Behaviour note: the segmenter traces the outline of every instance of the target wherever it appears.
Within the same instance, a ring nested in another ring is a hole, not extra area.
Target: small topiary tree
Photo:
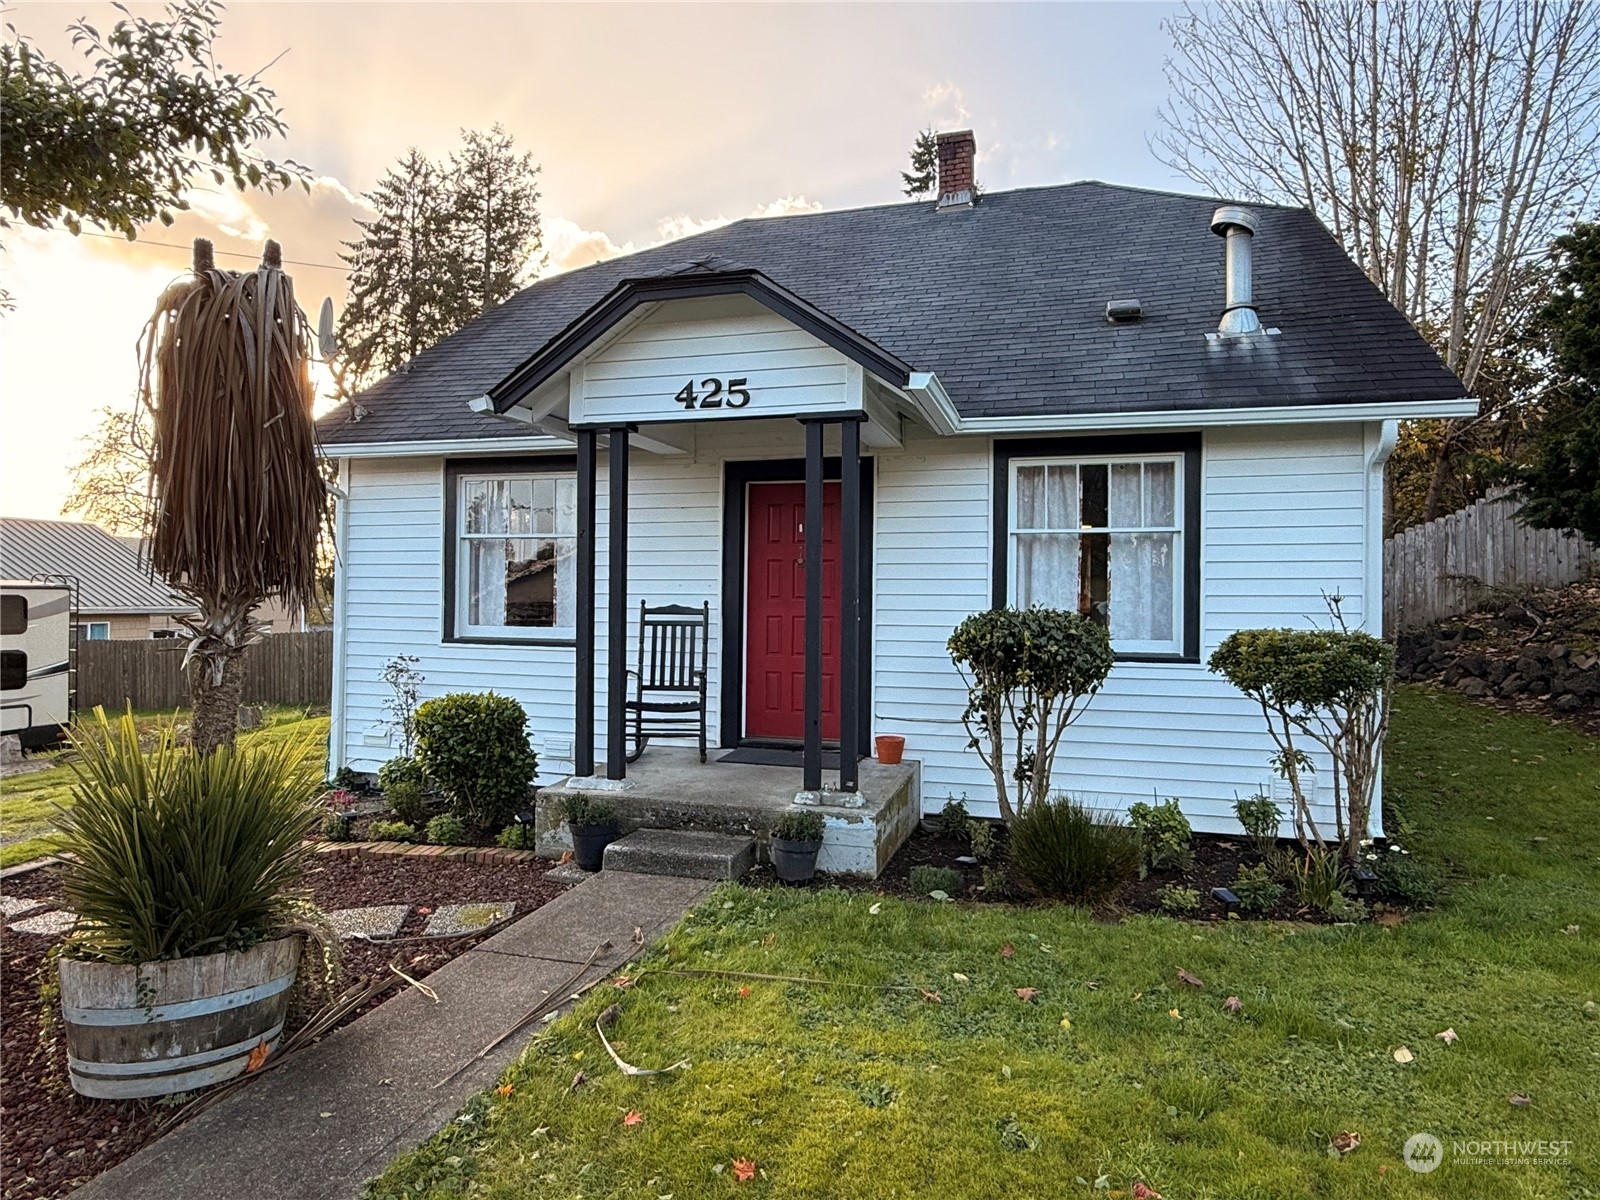
[[[1316,822],[1302,783],[1302,773],[1315,767],[1296,739],[1305,738],[1325,749],[1332,758],[1336,839],[1346,862],[1354,867],[1359,862],[1360,842],[1366,835],[1388,726],[1394,671],[1394,650],[1379,638],[1346,628],[1335,596],[1328,600],[1336,627],[1324,630],[1259,629],[1239,631],[1227,637],[1209,661],[1211,671],[1221,674],[1259,704],[1278,750],[1272,765],[1288,783],[1294,804],[1294,829],[1304,849],[1324,849],[1328,844]]]
[[[416,712],[417,763],[427,777],[436,783],[450,799],[451,811],[475,834],[485,834],[504,825],[525,799],[537,769],[536,755],[528,743],[526,713],[516,700],[493,694],[456,693],[428,700]]]
[[[1102,685],[1113,663],[1109,637],[1104,627],[1074,612],[1036,607],[1025,610],[999,609],[973,614],[957,627],[946,646],[968,687],[969,699],[962,718],[969,734],[969,744],[993,774],[1000,813],[1008,825],[1050,796],[1053,766],[1062,735]],[[1012,804],[1008,779],[1017,783],[1016,806]]]

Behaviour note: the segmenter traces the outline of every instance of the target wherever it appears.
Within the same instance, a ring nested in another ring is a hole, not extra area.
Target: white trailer
[[[25,749],[46,746],[61,740],[71,720],[74,703],[74,588],[67,582],[0,581],[0,735],[16,735]]]

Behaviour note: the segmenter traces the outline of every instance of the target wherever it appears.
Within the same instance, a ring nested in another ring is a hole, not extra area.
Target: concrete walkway
[[[436,1085],[570,977],[603,940],[614,945],[572,989],[613,971],[632,948],[636,926],[649,942],[665,931],[712,888],[713,882],[607,871],[590,878],[427,977],[440,999],[436,1005],[410,988],[74,1192],[74,1200],[221,1200],[246,1195],[286,1200],[349,1200],[395,1156],[427,1139],[447,1122],[471,1095],[491,1085],[537,1029],[520,1033],[442,1087]]]

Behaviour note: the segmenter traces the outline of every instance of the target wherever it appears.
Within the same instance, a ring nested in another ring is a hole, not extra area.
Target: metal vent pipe
[[[1260,332],[1261,326],[1253,299],[1252,264],[1252,248],[1255,222],[1247,210],[1236,206],[1224,206],[1217,209],[1212,218],[1211,231],[1225,238],[1225,307],[1217,329],[1222,335],[1238,335]]]

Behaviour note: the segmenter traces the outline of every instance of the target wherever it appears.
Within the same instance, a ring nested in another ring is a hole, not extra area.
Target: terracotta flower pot
[[[895,735],[878,735],[875,739],[876,756],[879,762],[886,765],[896,765],[901,763],[905,742],[904,736]]]

